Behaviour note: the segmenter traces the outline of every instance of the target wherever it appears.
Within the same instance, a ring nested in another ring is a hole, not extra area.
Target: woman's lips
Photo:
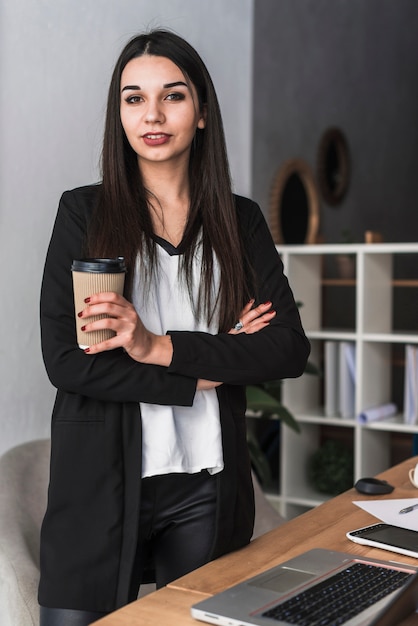
[[[156,146],[164,144],[168,142],[170,138],[170,135],[163,133],[148,133],[144,135],[143,136],[143,140],[146,145],[151,146]]]

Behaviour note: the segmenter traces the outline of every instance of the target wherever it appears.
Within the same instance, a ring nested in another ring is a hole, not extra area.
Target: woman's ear
[[[201,112],[200,118],[199,118],[197,126],[200,129],[204,129],[206,125],[207,111],[207,106],[205,105],[203,105]]]

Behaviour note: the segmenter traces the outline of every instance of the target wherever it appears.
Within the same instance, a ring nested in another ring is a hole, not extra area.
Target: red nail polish
[[[78,317],[82,317],[82,312],[80,312],[76,315],[78,315]]]
[[[81,328],[82,331],[85,331],[86,326],[84,324]]]
[[[89,303],[90,301],[90,297],[88,297],[84,299],[85,304],[86,303]]]
[[[265,301],[267,302],[263,303],[264,306],[270,306],[273,304],[269,301]]]
[[[90,352],[90,348],[88,347],[84,349],[85,354],[86,353],[89,353]]]

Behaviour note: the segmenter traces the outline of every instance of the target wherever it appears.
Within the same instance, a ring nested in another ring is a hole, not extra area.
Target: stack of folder
[[[329,340],[325,342],[325,370],[324,392],[325,416],[339,416],[346,419],[354,418],[355,412],[356,359],[355,348],[355,343],[347,341],[335,341]]]
[[[348,341],[337,341],[327,340],[324,347],[324,370],[325,374],[324,383],[324,410],[326,416],[350,419],[355,417],[356,362],[356,356],[355,343]],[[404,411],[404,422],[411,425],[418,425],[418,345],[405,345]],[[375,407],[369,407],[358,415],[359,421],[364,422],[391,417],[397,412],[397,408],[392,402]]]
[[[407,424],[418,424],[418,346],[414,345],[406,345],[405,350],[405,362],[404,395],[404,419]]]

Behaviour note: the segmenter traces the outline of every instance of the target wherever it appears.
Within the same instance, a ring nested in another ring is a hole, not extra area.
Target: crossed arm
[[[93,294],[85,300],[87,305],[83,310],[78,312],[78,316],[84,321],[83,330],[87,332],[106,328],[113,330],[116,334],[112,338],[87,348],[85,352],[89,354],[95,354],[122,347],[133,360],[146,364],[158,365],[168,367],[173,359],[173,347],[170,335],[157,335],[151,332],[145,327],[132,304],[122,296],[112,292]],[[232,328],[228,334],[252,334],[261,330],[270,323],[276,314],[270,302],[263,303],[253,308],[254,300],[250,300],[243,309],[239,317],[242,327],[238,329]],[[199,379],[197,389],[207,389],[217,387],[220,383]],[[109,316],[89,323],[90,316],[103,314]]]

